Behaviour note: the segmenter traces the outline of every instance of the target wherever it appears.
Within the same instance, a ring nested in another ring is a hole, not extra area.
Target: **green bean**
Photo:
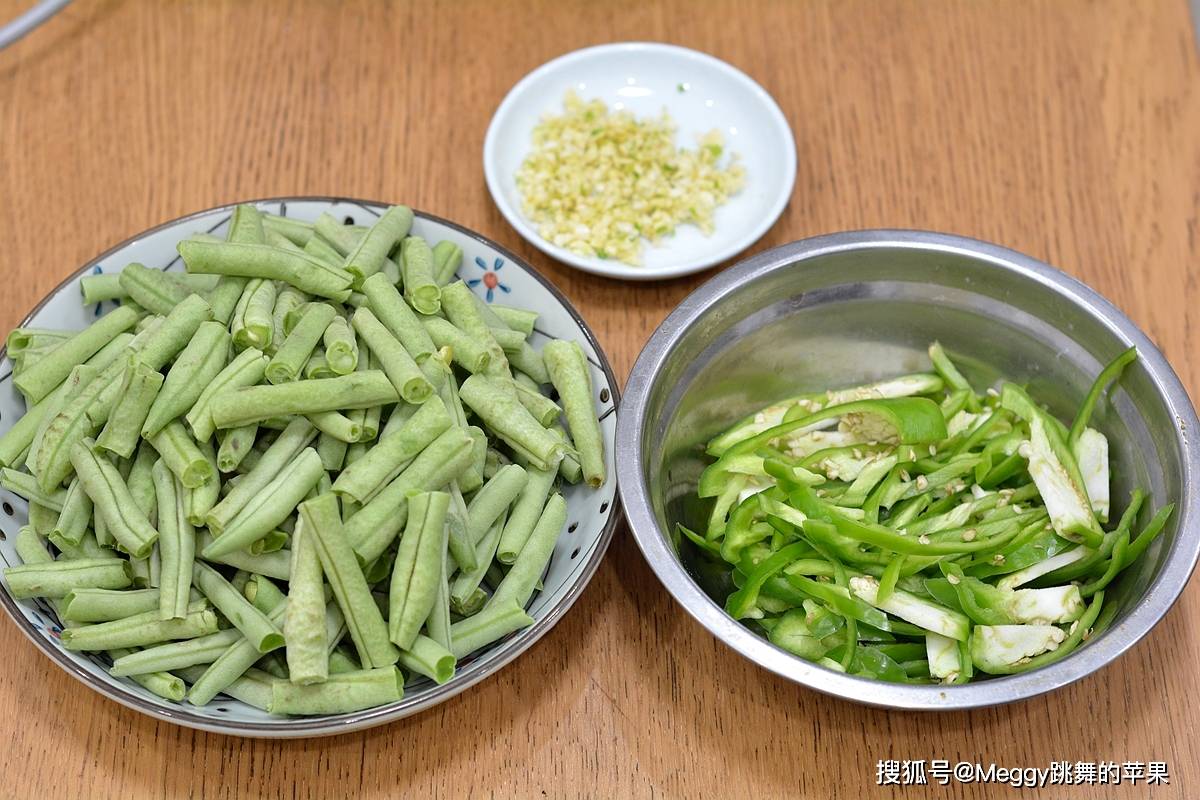
[[[421,313],[429,315],[438,313],[441,306],[441,290],[433,276],[433,254],[428,244],[421,237],[409,236],[403,240],[401,251],[401,270],[405,299],[412,308]]]
[[[410,671],[430,678],[440,685],[445,684],[453,677],[457,659],[446,647],[428,636],[418,635],[408,650],[401,650],[399,664]]]
[[[504,467],[486,484],[476,493],[468,506],[467,533],[472,544],[477,545],[499,517],[503,514],[524,489],[528,481],[528,475],[522,467],[511,464]]]
[[[263,655],[255,643],[243,635],[225,650],[194,682],[188,693],[188,701],[194,705],[204,706],[218,694],[239,679]],[[266,619],[273,625],[282,624],[286,616],[286,600],[272,610]],[[279,637],[279,646],[283,645],[283,638]]]
[[[238,243],[261,244],[265,242],[265,223],[264,216],[260,210],[253,205],[244,203],[236,205],[230,217],[226,238],[228,242]],[[220,241],[214,238],[210,241]]]
[[[457,271],[461,265],[463,256],[461,248],[449,240],[444,240],[437,243],[432,249],[435,282],[440,286],[444,286],[453,280]]]
[[[400,671],[392,666],[331,675],[324,684],[300,685],[285,681],[276,681],[273,686],[272,700],[269,709],[272,714],[340,714],[369,708],[399,701],[403,695],[403,681]]]
[[[451,651],[456,658],[461,658],[516,631],[533,624],[534,620],[514,601],[510,599],[502,602],[492,601],[479,613],[455,623],[451,627],[452,646]]]
[[[52,530],[52,535],[63,541],[77,545],[89,527],[93,513],[93,504],[76,477],[68,487],[63,502],[63,506]]]
[[[307,447],[317,433],[311,422],[303,418],[297,418],[289,423],[283,432],[275,439],[262,457],[229,494],[213,507],[206,519],[206,523],[211,529],[222,531],[252,499],[257,495]]]
[[[28,404],[24,415],[19,418],[7,432],[0,436],[0,466],[13,466],[24,461],[23,455],[30,449],[37,431],[47,419],[56,413],[66,389],[69,388],[70,376],[50,395],[35,404]]]
[[[462,429],[455,427],[445,431],[418,455],[409,466],[381,490],[346,523],[345,534],[355,552],[364,564],[373,561],[384,551],[405,524],[407,517],[407,497],[411,492],[438,490],[457,478],[470,463],[472,443],[470,438]]]
[[[85,533],[78,543],[74,544],[64,541],[50,534],[50,541],[61,551],[60,560],[73,560],[98,558],[115,559],[121,558],[112,548],[111,538],[106,546],[101,546],[97,539],[95,534],[89,531]]]
[[[154,578],[153,559],[157,546],[152,550],[150,556],[141,559],[131,558],[127,562],[132,574],[132,581],[131,585],[140,589],[149,588],[156,588]]]
[[[519,606],[524,607],[531,597],[539,580],[552,555],[554,546],[566,522],[567,512],[565,500],[561,494],[556,493],[550,497],[537,523],[513,565],[493,595],[489,605],[512,599]]]
[[[215,429],[211,415],[211,404],[214,397],[222,392],[255,385],[263,378],[269,360],[261,351],[254,348],[248,348],[237,355],[201,392],[195,403],[184,417],[198,441],[206,441],[212,436]]]
[[[521,309],[499,304],[491,304],[490,307],[493,313],[503,321],[509,328],[520,331],[527,337],[532,335],[539,315],[533,311]]]
[[[327,242],[339,256],[339,263],[356,246],[361,236],[365,233],[366,229],[361,227],[346,225],[327,212],[323,212],[314,223],[314,231]]]
[[[445,520],[450,498],[445,492],[422,492],[410,496],[407,527],[399,546],[391,577],[388,623],[390,640],[402,650],[411,646],[435,602],[447,545]]]
[[[251,423],[247,425],[228,429],[221,441],[220,448],[217,453],[217,467],[220,472],[227,473],[235,471],[253,447],[259,430],[259,423]]]
[[[148,519],[157,518],[157,495],[153,480],[153,466],[159,459],[158,454],[148,442],[142,441],[126,472],[125,480],[135,504]]]
[[[153,437],[172,420],[183,415],[193,408],[203,392],[224,370],[231,340],[223,325],[216,322],[206,322],[201,324],[191,340],[172,365],[153,403],[142,429],[142,435],[148,438]]]
[[[253,348],[269,351],[277,344],[274,340],[274,327],[273,312],[277,296],[276,284],[272,280],[260,279],[252,279],[247,282],[230,321],[230,329],[234,346],[240,349]]]
[[[497,435],[531,464],[542,469],[562,455],[564,448],[562,442],[544,428],[520,403],[513,394],[506,391],[496,380],[477,374],[467,379],[459,390],[461,398],[489,427]]]
[[[350,273],[355,287],[360,286],[365,278],[381,270],[389,253],[408,233],[413,223],[413,212],[406,206],[392,206],[363,234],[352,251],[346,257],[343,268]]]
[[[430,361],[437,348],[419,319],[413,311],[405,302],[396,288],[383,277],[371,277],[363,282],[362,290],[368,299],[368,308],[402,345],[409,354],[421,367],[427,378],[436,388],[441,385],[443,373]]]
[[[340,374],[331,369],[323,351],[318,348],[310,355],[305,364],[302,371],[304,379],[317,379],[335,377]]]
[[[44,358],[31,365],[14,379],[14,383],[30,404],[37,402],[45,397],[67,378],[74,367],[85,362],[119,334],[134,326],[140,316],[131,307],[123,306],[101,317],[89,327],[64,342]]]
[[[94,434],[96,426],[87,418],[87,410],[109,384],[120,381],[122,366],[119,362],[114,362],[95,374],[92,380],[81,386],[78,392],[64,404],[61,410],[50,419],[42,433],[32,468],[43,491],[51,491],[69,476],[72,468],[69,455],[71,447],[83,438]]]
[[[155,610],[112,621],[63,629],[59,639],[66,649],[87,651],[139,647],[156,644],[169,640],[188,639],[215,633],[218,627],[216,614],[201,601],[189,605],[187,617],[180,619],[160,620]]]
[[[60,613],[64,620],[79,623],[106,622],[157,610],[160,603],[160,590],[156,588],[149,588],[137,590],[123,590],[79,587],[68,592],[59,606]]]
[[[505,353],[481,314],[477,304],[477,297],[463,281],[459,280],[441,288],[441,301],[442,309],[448,320],[484,352],[488,354],[490,362],[494,365],[505,363]]]
[[[264,227],[275,230],[297,245],[303,247],[313,235],[313,224],[289,217],[270,214],[262,214],[262,220]]]
[[[158,542],[161,564],[159,613],[161,619],[176,619],[185,617],[190,595],[195,546],[195,533],[185,513],[182,496],[184,488],[167,468],[164,462],[160,460],[153,467],[153,479],[157,497],[159,538]]]
[[[398,652],[389,640],[387,625],[374,601],[341,522],[336,496],[328,493],[300,504],[300,514],[306,530],[312,533],[323,571],[329,581],[338,604],[344,615],[348,629],[364,667],[380,667],[394,664],[398,658]]]
[[[54,560],[34,527],[30,525],[26,525],[19,528],[15,541],[15,551],[24,564],[45,563]]]
[[[331,370],[337,374],[348,374],[356,370],[359,359],[359,355],[357,342],[350,325],[344,317],[337,315],[330,322],[322,335],[325,352],[325,358]]]
[[[192,294],[170,311],[156,327],[139,334],[139,338],[143,337],[137,357],[144,364],[156,370],[160,370],[179,353],[183,350],[203,322],[212,319],[213,312],[211,306],[198,295]]]
[[[476,565],[473,569],[460,568],[459,573],[451,583],[449,596],[452,609],[466,616],[472,607],[474,598],[478,597],[480,585],[494,560],[497,546],[505,524],[506,514],[502,512],[475,544],[474,556]]]
[[[545,345],[543,353],[550,376],[562,402],[586,481],[592,488],[599,488],[605,482],[606,474],[602,436],[594,404],[589,365],[581,347],[576,343],[563,340],[552,340]]]
[[[129,676],[161,671],[172,671],[203,664],[210,664],[229,648],[245,637],[235,628],[230,628],[196,638],[152,646],[114,659],[110,674],[116,676]]]
[[[426,634],[446,651],[450,651],[451,643],[450,631],[451,623],[449,599],[449,586],[448,575],[450,567],[450,558],[443,558],[440,575],[437,584],[434,604],[425,623]],[[452,507],[447,516],[447,526],[460,503],[455,503],[452,490]],[[419,641],[414,643],[413,650],[418,648]]]
[[[524,485],[513,509],[507,520],[496,551],[497,560],[503,564],[512,565],[522,551],[541,515],[552,488],[559,469],[556,464],[551,464],[548,469],[543,470],[530,466],[527,470],[528,480]]]
[[[187,489],[195,489],[208,481],[217,479],[217,474],[183,424],[176,418],[167,424],[156,434],[147,439],[165,463]]]
[[[525,374],[537,384],[542,385],[550,383],[551,379],[542,354],[532,348],[528,342],[523,342],[518,350],[512,351],[506,351],[506,356],[511,367],[521,373]]]
[[[548,427],[556,422],[562,413],[562,408],[556,403],[537,390],[537,384],[523,373],[518,373],[513,382],[517,399],[544,427]],[[526,381],[533,384],[532,388],[526,385]]]
[[[93,441],[86,439],[72,447],[71,459],[82,486],[93,502],[108,531],[126,552],[139,559],[148,556],[159,533],[151,526],[146,516],[136,504],[126,484],[115,467],[105,457],[96,454]]]
[[[213,604],[246,638],[261,654],[285,645],[283,633],[265,614],[255,607],[217,572],[205,563],[195,563],[192,578],[200,590]]]
[[[401,398],[410,403],[423,403],[432,393],[433,387],[412,356],[368,308],[360,308],[353,314],[352,323],[355,330],[369,349],[373,364],[379,364]]]
[[[68,561],[59,561],[43,564],[29,564],[7,567],[3,570],[10,594],[16,599],[39,597],[62,599],[75,588],[121,589],[130,585],[131,577],[127,563],[117,559],[81,559]]]
[[[229,566],[279,580],[288,580],[290,576],[290,565],[291,553],[287,549],[268,553],[254,554],[244,549],[209,558],[204,556],[202,551],[214,541],[212,535],[205,529],[200,529],[197,533],[196,545],[202,560]]]
[[[347,451],[348,443],[328,434],[321,433],[317,442],[316,449],[324,467],[327,471],[336,472],[342,469]]]
[[[131,457],[140,439],[140,431],[163,384],[164,378],[161,373],[132,358],[124,371],[115,413],[110,414],[106,423],[96,441],[98,447],[126,458]]]
[[[32,475],[7,468],[3,468],[0,472],[0,486],[52,510],[62,512],[67,495],[66,489],[57,488],[50,492],[43,492],[37,484],[36,478]]]
[[[472,338],[465,332],[446,320],[439,317],[426,317],[421,321],[436,346],[449,348],[452,353],[453,361],[469,372],[474,373],[486,372],[492,363],[494,357],[485,344]]]
[[[154,314],[166,315],[192,292],[179,283],[170,279],[162,270],[150,269],[139,263],[129,263],[119,274],[119,282],[126,295],[139,305]]]
[[[130,679],[142,686],[152,693],[166,699],[178,702],[183,700],[186,694],[186,688],[182,679],[178,677],[165,672],[152,672],[130,676]],[[134,652],[125,648],[115,648],[108,651],[109,656],[115,660]]]
[[[420,406],[415,414],[394,433],[384,437],[361,458],[344,469],[333,483],[333,491],[361,503],[369,501],[384,485],[392,480],[424,449],[453,424],[440,398],[431,397]]]
[[[370,370],[327,379],[298,381],[286,384],[253,386],[220,393],[211,402],[212,419],[217,428],[235,427],[253,422],[266,420],[279,415],[310,414],[327,411],[336,411],[397,402],[399,398],[394,387],[382,371]]]
[[[335,411],[326,411],[305,415],[321,433],[329,435],[348,443],[359,441],[363,435],[361,423],[351,417]]]
[[[304,246],[304,252],[314,258],[331,267],[340,268],[344,262],[344,256],[324,238],[319,235],[314,235]]]
[[[490,332],[505,354],[519,351],[528,344],[525,335],[519,331],[509,329],[489,328]]]
[[[228,326],[233,318],[236,308],[248,282],[246,278],[230,276],[220,276],[215,287],[206,296],[213,313],[213,319],[223,325]]]
[[[474,543],[467,531],[469,513],[463,497],[459,480],[449,482],[448,491],[451,497],[451,506],[447,516],[448,550],[458,569],[471,570],[479,566],[476,560]],[[447,604],[449,601],[448,586],[446,596]],[[450,571],[448,567],[447,577]]]
[[[28,351],[32,350],[53,349],[73,336],[73,332],[66,330],[35,328],[23,328],[19,327],[12,330],[6,340],[5,346],[9,359],[17,359],[21,357]],[[115,275],[101,276],[84,276],[87,277],[103,277],[115,280],[119,276]],[[86,299],[84,304],[91,304]]]
[[[281,524],[295,509],[311,488],[315,486],[324,473],[320,458],[312,448],[305,448],[259,492],[247,501],[227,525],[211,511],[207,519],[208,527],[218,537],[202,551],[205,558],[221,556],[247,547]]]
[[[294,381],[298,378],[307,360],[320,340],[326,328],[337,314],[333,307],[324,303],[311,303],[306,306],[300,319],[276,352],[266,368],[266,377],[269,382],[276,384]]]
[[[349,293],[352,278],[343,270],[328,266],[306,254],[293,252],[264,245],[197,241],[193,239],[180,242],[177,248],[182,256],[188,272],[229,275],[282,281],[311,294],[343,301]]]
[[[324,576],[316,545],[301,518],[297,524],[293,541],[291,575],[288,592],[289,610],[284,627],[287,663],[291,682],[303,684],[322,682],[328,678],[328,652],[330,648],[325,623],[326,605],[323,586]]]
[[[277,528],[270,531],[263,537],[252,543],[247,549],[253,555],[260,555],[278,551],[287,547],[291,540],[291,535],[286,531]]]

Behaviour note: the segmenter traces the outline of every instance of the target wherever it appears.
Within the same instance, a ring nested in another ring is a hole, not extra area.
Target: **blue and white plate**
[[[528,609],[536,624],[460,661],[454,679],[439,687],[427,679],[409,680],[402,701],[361,712],[314,717],[276,717],[222,695],[203,708],[161,699],[128,679],[109,676],[107,659],[97,654],[69,652],[60,645],[58,621],[44,600],[14,600],[4,584],[0,602],[16,624],[50,659],[87,686],[124,705],[160,719],[195,728],[234,735],[288,738],[327,735],[375,726],[419,712],[453,696],[499,670],[541,638],[571,607],[594,573],[608,545],[619,516],[613,457],[618,387],[613,372],[593,333],[563,295],[530,267],[488,239],[448,221],[416,211],[413,232],[432,242],[448,239],[461,247],[464,255],[459,274],[485,300],[533,310],[540,314],[532,341],[536,348],[550,338],[575,339],[589,358],[607,457],[608,478],[600,491],[569,485],[564,491],[568,506],[568,527],[559,540],[543,580],[544,590],[534,597]],[[112,248],[70,276],[34,308],[21,326],[82,330],[113,304],[83,306],[78,282],[83,275],[118,272],[130,261],[175,272],[183,269],[175,248],[178,241],[197,231],[223,235],[233,210],[232,204],[200,212],[149,229]],[[263,211],[311,221],[326,211],[350,223],[370,225],[387,206],[349,199],[319,198],[282,198],[254,202]],[[27,502],[7,490],[0,489],[0,561],[6,566],[20,563],[14,547],[16,531],[27,522]],[[0,350],[0,434],[8,430],[24,412],[24,402],[11,381],[12,362]]]

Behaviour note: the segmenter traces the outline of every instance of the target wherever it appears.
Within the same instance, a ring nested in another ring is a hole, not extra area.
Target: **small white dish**
[[[330,735],[372,727],[414,714],[445,700],[492,675],[531,646],[565,615],[589,582],[601,560],[620,516],[616,493],[614,447],[618,385],[607,359],[585,321],[556,288],[514,255],[484,237],[454,223],[417,211],[412,231],[432,241],[451,240],[464,251],[459,275],[487,302],[500,302],[536,311],[540,315],[531,341],[538,348],[550,337],[578,340],[590,364],[606,455],[607,479],[600,491],[578,485],[562,487],[568,510],[568,526],[557,542],[539,591],[527,608],[535,623],[459,661],[455,676],[442,686],[410,675],[401,701],[359,712],[307,717],[273,716],[222,694],[203,707],[161,699],[129,679],[108,675],[109,659],[101,653],[69,651],[61,645],[59,620],[44,599],[15,600],[0,580],[0,605],[16,625],[53,662],[94,691],[151,717],[192,728],[233,735],[270,738],[295,738]],[[86,307],[81,301],[79,282],[84,275],[118,272],[133,260],[162,270],[182,271],[175,244],[194,232],[225,234],[234,206],[227,205],[195,213],[154,227],[113,247],[69,276],[31,311],[20,325],[81,330],[115,305],[112,301]],[[297,197],[250,201],[263,211],[312,222],[324,211],[349,223],[370,224],[386,209],[386,205],[344,198]],[[16,533],[28,520],[28,503],[10,490],[0,488],[0,567],[22,563],[15,550]],[[7,432],[25,411],[24,401],[12,385],[12,363],[0,348],[0,433]]]
[[[633,280],[656,280],[696,273],[733,257],[759,239],[773,225],[790,199],[796,174],[796,147],[789,124],[774,99],[745,73],[709,55],[674,45],[630,42],[596,46],[568,53],[535,69],[513,87],[495,112],[486,135],[483,156],[486,180],[493,199],[507,220],[522,236],[551,257],[591,273]],[[532,130],[545,113],[561,113],[563,97],[572,88],[585,100],[600,98],[613,110],[627,109],[639,117],[658,115],[665,108],[678,126],[677,145],[695,148],[697,136],[716,128],[723,134],[727,151],[737,153],[746,170],[745,187],[715,211],[715,232],[707,237],[695,225],[680,225],[672,236],[644,247],[641,266],[579,255],[543,240],[534,223],[524,216],[514,176],[529,152]]]

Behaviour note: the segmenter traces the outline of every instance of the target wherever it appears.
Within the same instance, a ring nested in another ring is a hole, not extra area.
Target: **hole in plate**
[[[344,219],[344,224],[348,226],[354,225],[355,221],[353,217],[348,214]]]
[[[609,504],[606,500],[600,507],[600,513],[604,513],[608,510]]]
[[[571,552],[570,559],[573,560],[578,556],[580,552],[580,548],[578,547]]]
[[[567,529],[569,533],[574,533],[578,526],[578,522],[573,522]]]
[[[0,506],[3,510],[4,513],[10,517],[14,515],[14,511],[12,506],[8,501],[4,501]]]
[[[600,401],[605,403],[608,402],[610,396],[609,389],[606,387],[600,391],[599,397]]]
[[[6,532],[2,529],[0,529],[0,541],[6,541],[7,535],[6,537]]]

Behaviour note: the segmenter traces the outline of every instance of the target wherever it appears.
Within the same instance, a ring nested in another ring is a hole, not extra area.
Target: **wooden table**
[[[1200,253],[1200,73],[1185,0],[1122,2],[643,2],[269,3],[82,0],[0,56],[0,238],[0,327],[8,328],[77,265],[138,230],[193,210],[244,198],[292,194],[335,194],[404,202],[461,222],[514,249],[561,287],[593,326],[622,377],[656,323],[705,276],[650,285],[596,279],[556,264],[520,240],[486,194],[479,155],[489,117],[510,86],[538,63],[578,47],[613,40],[666,40],[710,52],[745,70],[774,94],[795,128],[800,168],[791,205],[755,250],[824,231],[879,226],[929,228],[995,240],[1061,266],[1109,296],[1158,342],[1194,393],[1200,386],[1197,264]],[[888,713],[824,697],[767,674],[716,642],[675,606],[622,528],[592,585],[566,620],[502,674],[423,715],[367,732],[312,741],[256,742],[200,733],[158,723],[89,693],[37,652],[6,619],[0,690],[0,796],[17,798],[266,797],[822,797],[873,794],[877,759],[950,759],[1045,767],[1052,761],[1168,761],[1171,783],[1152,797],[1200,794],[1200,587],[1194,586],[1144,643],[1107,670],[1053,695],[1002,708],[944,715]],[[929,797],[997,796],[1013,789],[929,787]],[[0,0],[0,19],[10,19],[31,0]],[[1061,796],[1108,797],[1108,787],[1079,787]]]

